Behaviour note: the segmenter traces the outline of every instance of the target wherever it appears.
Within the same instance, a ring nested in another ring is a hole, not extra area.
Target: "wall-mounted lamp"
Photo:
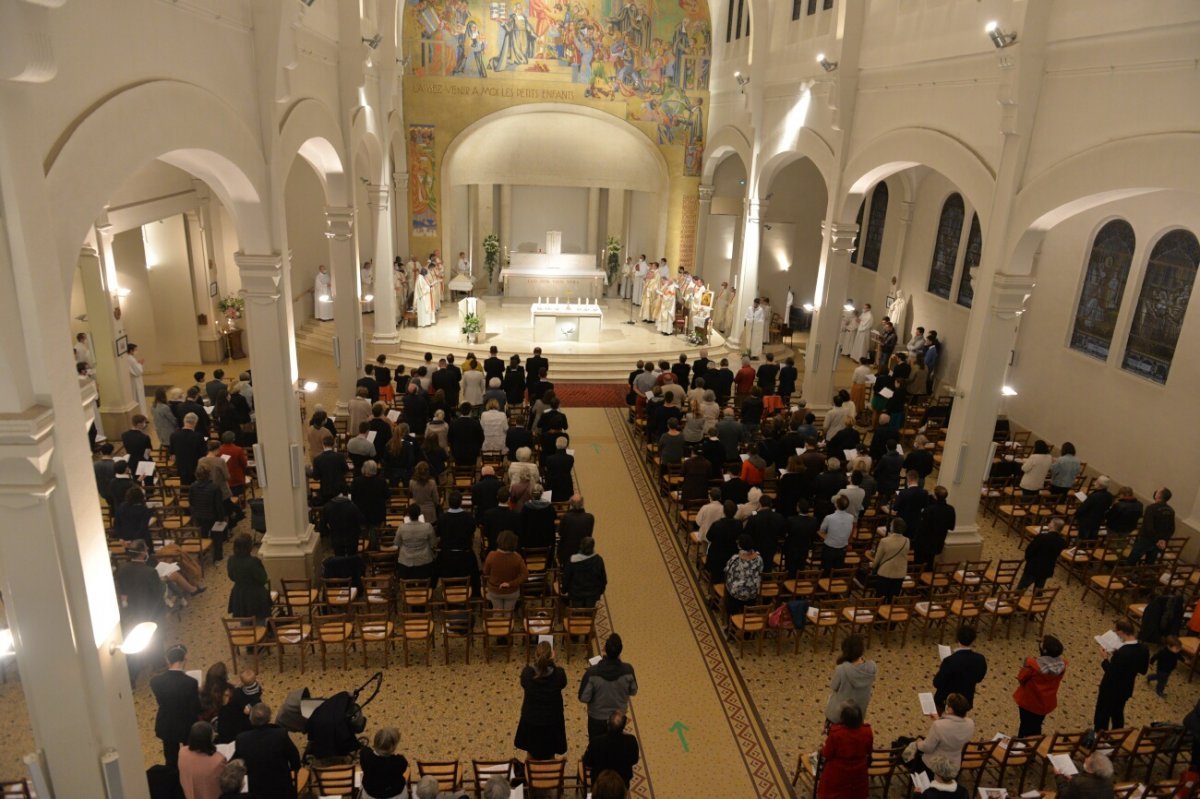
[[[805,312],[812,313],[815,309],[814,303],[804,303],[801,307]]]
[[[301,385],[303,390],[310,393],[316,390],[319,386],[318,382],[311,380],[304,380]]]
[[[363,298],[364,303],[365,302],[371,302],[375,299],[373,294],[366,294]]]
[[[115,296],[119,298],[124,298],[129,297],[131,293],[130,289],[119,286],[117,286],[114,291]]]
[[[838,67],[838,62],[829,60],[824,53],[820,53],[816,57],[817,62],[825,72],[834,72]]]
[[[1003,385],[1001,391],[1001,395],[1007,397],[1017,396],[1018,392],[1010,385]]]
[[[847,301],[843,307],[844,311],[848,312],[852,312],[857,308],[852,301]]]
[[[300,0],[305,6],[310,7],[315,3],[315,0]]]
[[[1006,32],[1001,29],[998,22],[993,20],[986,25],[985,31],[994,45],[997,49],[1003,49],[1013,44],[1017,38],[1017,32]]]
[[[332,300],[331,296],[327,294],[322,294],[317,298],[322,302],[327,302]]]
[[[142,622],[135,626],[124,639],[123,643],[119,644],[115,642],[110,643],[109,651],[112,655],[118,650],[127,655],[137,654],[146,649],[155,634],[158,625],[153,622]]]
[[[735,71],[734,77],[740,89],[740,93],[744,94],[745,88],[750,83],[750,76],[746,75],[739,71]]]
[[[382,41],[382,34],[377,33],[377,34],[370,38],[362,37],[362,42],[367,44],[372,49],[378,49]]]
[[[7,657],[15,654],[15,647],[13,635],[11,629],[0,629],[0,658]]]

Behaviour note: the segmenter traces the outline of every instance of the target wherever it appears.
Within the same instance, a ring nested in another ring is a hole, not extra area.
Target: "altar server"
[[[146,416],[145,389],[143,377],[144,371],[144,360],[138,357],[136,353],[138,348],[137,344],[129,343],[125,355],[125,360],[128,373],[133,400],[137,403],[139,413]]]
[[[870,303],[865,303],[858,319],[850,355],[852,359],[857,362],[868,354],[871,330],[873,323],[873,316]]]
[[[670,280],[668,276],[664,275],[661,282],[660,297],[660,306],[657,318],[657,330],[663,335],[669,336],[673,333],[675,317],[677,286]]]
[[[331,278],[327,267],[323,264],[318,267],[318,271],[315,278],[313,291],[314,297],[314,315],[317,320],[326,321],[333,319],[333,302],[331,282]]]
[[[646,260],[646,256],[642,254],[634,269],[633,284],[633,304],[640,307],[642,305],[645,288],[646,278],[649,271],[649,267]]]
[[[763,347],[763,332],[765,316],[760,300],[756,297],[747,311],[744,320],[744,331],[742,341],[743,347],[749,352],[751,357],[757,357],[761,355]]]
[[[423,327],[433,325],[436,321],[436,315],[433,292],[433,286],[427,269],[422,269],[417,278],[415,288],[414,305],[417,315],[417,327]]]

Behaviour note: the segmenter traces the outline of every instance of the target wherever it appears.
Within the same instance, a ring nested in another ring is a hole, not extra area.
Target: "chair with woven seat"
[[[887,799],[895,779],[900,773],[900,768],[903,763],[903,755],[904,747],[896,748],[876,748],[872,750],[868,764],[869,790],[875,789],[880,790],[882,799]]]
[[[962,625],[978,626],[986,611],[985,604],[989,597],[989,588],[977,589],[963,587],[950,602],[947,609],[948,614],[947,623],[953,623],[957,626]]]
[[[281,588],[280,599],[288,615],[311,617],[313,607],[318,601],[319,591],[312,586],[312,580],[280,579]]]
[[[346,614],[329,612],[314,616],[313,629],[320,650],[322,670],[327,670],[327,656],[329,648],[340,648],[342,653],[342,670],[348,668],[348,654],[349,648],[354,639],[354,625]]]
[[[1164,763],[1170,756],[1171,746],[1182,732],[1182,728],[1175,725],[1163,725],[1161,726],[1146,726],[1126,738],[1122,746],[1121,759],[1125,760],[1125,779],[1133,779],[1135,768],[1144,768],[1142,782],[1150,783],[1156,763],[1161,759]]]
[[[1064,755],[1073,759],[1081,750],[1088,732],[1082,731],[1080,732],[1057,732],[1045,737],[1036,751],[1036,756],[1042,767],[1041,775],[1036,787],[1040,788],[1046,781],[1047,777],[1054,767],[1049,758],[1054,755]]]
[[[362,608],[369,613],[394,613],[396,609],[396,599],[395,582],[391,575],[377,575],[362,578],[363,590],[360,598]]]
[[[361,778],[358,772],[358,764],[351,763],[343,765],[318,766],[314,764],[309,767],[309,772],[316,794],[325,799],[357,799],[359,792],[357,785]]]
[[[853,588],[856,569],[852,568],[844,568],[842,569],[832,569],[828,575],[820,577],[817,582],[817,591],[821,594],[832,597],[841,597],[849,594]]]
[[[469,577],[462,577],[456,578],[444,577],[439,581],[442,592],[442,602],[447,606],[464,606],[471,602],[471,586]]]
[[[255,671],[259,671],[260,651],[267,636],[268,628],[264,625],[259,625],[253,617],[233,617],[221,619],[224,627],[231,650],[231,654],[233,665],[233,673],[239,673],[238,660],[238,647],[247,647],[252,655]]]
[[[570,661],[577,638],[581,638],[585,656],[590,656],[592,651],[592,644],[598,641],[596,626],[596,607],[589,608],[568,608],[563,611],[563,618],[564,644],[568,661]]]
[[[984,772],[992,762],[992,756],[999,743],[995,738],[989,740],[969,741],[963,746],[961,766],[958,781],[961,785],[966,785],[968,778],[973,775],[972,791],[978,788]]]
[[[358,643],[362,648],[363,667],[367,669],[369,662],[369,651],[372,645],[378,644],[383,654],[384,669],[390,665],[390,650],[393,643],[394,625],[388,612],[376,612],[374,613],[362,613],[357,617],[358,633]]]
[[[938,643],[942,642],[949,613],[950,603],[957,598],[958,591],[950,590],[933,590],[918,600],[913,607],[913,623],[921,625],[921,632],[922,644],[926,642],[929,632],[936,627],[938,631]]]
[[[810,599],[819,592],[820,569],[806,569],[797,571],[794,577],[784,580],[783,585],[784,591],[790,596],[801,599]]]
[[[1005,588],[998,590],[984,601],[984,616],[981,623],[986,621],[989,639],[994,635],[996,626],[1004,621],[1006,638],[1010,638],[1013,619],[1018,615],[1019,602],[1022,593],[1014,588]]]
[[[812,637],[812,646],[814,653],[817,649],[818,641],[822,635],[828,634],[830,638],[830,652],[835,651],[842,623],[842,610],[852,601],[847,599],[830,599],[821,601],[819,605],[809,607],[807,613],[807,621],[802,632]]]
[[[932,571],[925,571],[920,574],[918,582],[923,589],[947,589],[953,584],[953,575],[959,568],[959,562],[935,563]]]
[[[401,613],[399,619],[399,623],[395,631],[395,635],[400,638],[404,657],[404,665],[409,667],[410,659],[410,647],[421,642],[425,644],[426,666],[431,665],[432,655],[435,638],[435,627],[432,612],[422,612],[420,613]]]
[[[986,576],[991,564],[991,560],[979,560],[969,561],[960,562],[959,567],[952,573],[951,578],[955,584],[976,588],[983,586],[988,581]]]
[[[529,759],[525,761],[526,778],[528,787],[538,796],[551,797],[559,799],[563,796],[565,788],[565,774],[567,761],[563,758],[556,758],[547,760],[539,760]]]
[[[553,647],[553,638],[555,633],[556,613],[552,600],[543,605],[531,605],[526,607],[522,621],[523,630],[526,646],[526,664],[530,662],[532,654],[542,636],[548,636],[552,639],[551,643]]]
[[[275,616],[267,619],[268,628],[278,656],[278,662],[280,673],[284,668],[284,654],[287,647],[295,647],[299,653],[300,673],[304,674],[306,652],[312,645],[312,633],[311,624],[305,622],[301,616]]]
[[[463,777],[459,762],[455,760],[449,761],[424,761],[418,760],[416,765],[419,777],[433,776],[438,782],[439,792],[454,792],[462,789]]]
[[[481,635],[483,648],[486,662],[490,663],[492,644],[492,639],[496,639],[498,644],[506,647],[506,660],[510,661],[512,652],[514,628],[514,615],[512,610],[485,608],[483,612],[483,619]]]
[[[914,604],[920,599],[916,596],[897,596],[889,603],[880,605],[876,611],[877,615],[882,626],[882,641],[885,648],[890,642],[892,633],[899,627],[901,637],[900,644],[901,648],[906,644],[909,626],[914,616]]]
[[[867,646],[869,646],[879,608],[881,607],[882,599],[878,597],[862,597],[860,598],[850,598],[842,608],[841,621],[847,635],[859,634],[863,637]]]
[[[1119,607],[1122,595],[1134,589],[1135,584],[1132,578],[1136,567],[1117,564],[1104,572],[1092,575],[1085,584],[1085,589],[1080,601],[1085,604],[1089,594],[1094,594],[1099,598],[1101,606]]]
[[[475,608],[471,603],[461,605],[445,605],[440,610],[440,619],[445,663],[449,666],[451,644],[452,640],[462,640],[464,644],[464,655],[466,664],[470,663],[472,640],[474,633]]]
[[[1037,750],[1045,737],[1041,735],[1021,737],[1012,737],[997,745],[993,751],[986,771],[994,774],[995,785],[1004,786],[1006,775],[1015,774],[1018,787],[1016,793],[1018,795],[1024,792],[1024,786],[1031,768],[1037,761]]]
[[[1037,637],[1041,638],[1044,634],[1044,630],[1048,614],[1060,589],[1056,587],[1050,587],[1038,592],[1034,591],[1023,593],[1018,600],[1018,609],[1025,617],[1021,634],[1025,636],[1031,623],[1038,623]]]
[[[745,656],[745,643],[748,637],[754,636],[756,643],[756,653],[761,655],[763,642],[768,626],[768,618],[771,611],[771,604],[755,604],[743,606],[741,613],[729,614],[729,627],[730,633],[739,643],[739,655]]]
[[[0,799],[32,799],[33,796],[32,789],[27,779],[12,781],[4,781],[0,782]]]
[[[503,777],[511,782],[514,776],[513,760],[472,760],[473,792],[475,799],[482,799],[482,791],[491,777],[498,775]]]
[[[1018,574],[1024,562],[1022,559],[1002,560],[993,563],[984,573],[984,579],[993,586],[997,588],[1003,588],[1015,586]]]
[[[433,598],[433,592],[428,579],[405,579],[399,581],[397,597],[400,608],[404,613],[421,612],[427,609]]]

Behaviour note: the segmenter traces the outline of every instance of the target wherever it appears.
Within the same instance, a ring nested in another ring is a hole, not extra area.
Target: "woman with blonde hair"
[[[408,762],[404,755],[397,753],[401,732],[395,727],[384,727],[377,731],[374,737],[372,746],[363,745],[360,750],[359,761],[362,771],[362,799],[398,799],[406,795]]]
[[[543,640],[536,647],[533,666],[525,666],[519,678],[524,694],[519,723],[514,740],[514,747],[528,752],[530,759],[546,760],[565,753],[567,749],[564,709],[562,693],[567,684],[566,672],[555,663],[552,644]]]

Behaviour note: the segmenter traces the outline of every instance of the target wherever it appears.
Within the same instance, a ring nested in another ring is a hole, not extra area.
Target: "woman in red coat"
[[[868,766],[873,745],[873,734],[870,725],[864,724],[862,710],[854,702],[845,702],[840,713],[840,723],[831,726],[821,752],[824,762],[819,779],[817,799],[867,799],[869,788]]]
[[[1039,656],[1027,658],[1017,677],[1020,684],[1012,696],[1018,705],[1020,717],[1019,736],[1041,735],[1044,718],[1057,707],[1057,693],[1065,672],[1067,661],[1062,657],[1063,645],[1056,637],[1048,635],[1042,639]]]

